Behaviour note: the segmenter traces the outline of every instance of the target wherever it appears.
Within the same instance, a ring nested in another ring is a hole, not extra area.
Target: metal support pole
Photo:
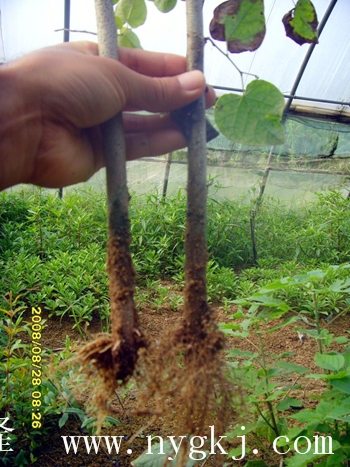
[[[69,42],[70,36],[70,0],[64,0],[64,34],[63,41],[65,42]],[[63,197],[63,188],[59,188],[59,198],[62,199]]]
[[[170,171],[172,158],[172,154],[171,152],[167,155],[166,164],[164,178],[163,185],[163,189],[162,196],[165,200],[167,191],[169,178]]]

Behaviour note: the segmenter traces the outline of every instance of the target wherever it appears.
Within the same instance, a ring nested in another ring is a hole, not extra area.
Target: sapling
[[[88,370],[93,372],[97,369],[103,385],[94,398],[99,408],[103,408],[110,399],[118,386],[118,381],[125,382],[133,373],[137,359],[138,351],[144,344],[143,336],[138,326],[138,317],[134,302],[134,280],[135,274],[129,249],[130,239],[130,224],[128,212],[129,198],[126,174],[126,153],[121,112],[103,125],[104,150],[107,180],[108,220],[109,235],[107,253],[107,268],[109,275],[109,289],[111,309],[111,335],[102,335],[84,347],[80,352],[78,357],[84,365],[88,365]],[[99,55],[113,59],[118,60],[117,35],[112,2],[108,0],[95,0],[99,45]]]
[[[213,313],[207,302],[206,273],[208,254],[206,244],[206,212],[207,190],[206,161],[206,140],[208,136],[205,117],[205,103],[204,95],[186,109],[188,126],[186,133],[188,149],[187,209],[185,247],[186,258],[185,267],[184,318],[182,325],[176,330],[170,329],[161,342],[153,345],[148,353],[146,371],[140,377],[148,381],[146,396],[143,400],[155,396],[157,407],[165,418],[170,414],[172,423],[176,419],[176,428],[179,433],[203,434],[206,429],[215,422],[215,427],[223,433],[232,413],[231,404],[232,398],[228,380],[224,376],[225,364],[220,361],[220,352],[224,344],[224,335],[218,330]],[[186,0],[187,28],[187,69],[203,71],[204,51],[202,0]]]

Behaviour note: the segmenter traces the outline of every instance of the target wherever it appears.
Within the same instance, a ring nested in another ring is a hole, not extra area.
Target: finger
[[[155,77],[174,76],[186,72],[186,58],[178,55],[145,51],[140,49],[119,48],[119,61],[129,68],[141,74]]]
[[[206,108],[210,108],[211,107],[215,104],[217,97],[215,91],[211,86],[207,86],[205,92],[205,104]],[[129,113],[133,112],[137,112],[143,109],[141,108],[136,108],[135,106],[125,105],[127,106],[123,109]],[[164,112],[161,116],[162,117],[164,116]]]
[[[124,98],[123,109],[127,105],[136,108],[146,110],[152,112],[165,112],[182,107],[197,99],[204,93],[206,86],[204,75],[200,71],[196,70],[179,75],[175,77],[157,78],[150,78],[136,73],[119,65],[118,76],[115,76],[115,85],[119,92],[119,98],[122,94]],[[213,98],[213,93],[208,93],[209,100]]]
[[[147,51],[140,49],[135,49],[119,47],[118,50],[119,61],[129,68],[141,74],[157,77],[166,76],[174,76],[186,72],[186,58],[175,54],[160,53]],[[82,52],[86,54],[99,55],[97,43],[84,41],[62,44],[62,46],[78,52]]]
[[[153,132],[133,133],[126,135],[126,140],[127,160],[133,160],[142,157],[153,157],[165,154],[183,148],[187,145],[186,140],[181,131],[173,129],[164,129]]]

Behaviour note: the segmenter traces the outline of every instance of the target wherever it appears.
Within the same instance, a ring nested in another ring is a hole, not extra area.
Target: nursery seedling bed
[[[138,416],[131,414],[137,408],[138,392],[132,382],[120,395],[123,405],[123,410],[117,399],[111,405],[122,412],[118,418],[122,424],[120,427],[102,428],[101,435],[106,436],[125,436],[124,449],[117,455],[109,455],[102,451],[97,454],[87,454],[83,450],[79,450],[78,454],[66,454],[61,436],[80,436],[88,434],[81,427],[81,423],[70,418],[61,430],[56,424],[37,453],[38,458],[36,465],[43,467],[55,467],[106,466],[123,467],[130,466],[130,462],[147,449],[147,435],[166,436],[176,432],[176,426],[164,426],[161,417],[156,423],[149,426],[152,416]],[[287,351],[293,352],[292,356],[286,360],[306,367],[315,372],[317,368],[314,362],[314,356],[317,351],[316,341],[307,338],[302,345],[295,330],[295,323],[280,330],[265,334],[266,354],[280,354]],[[172,310],[165,305],[160,309],[155,310],[153,306],[144,305],[139,316],[141,328],[145,331],[151,340],[157,340],[169,329],[174,330],[181,325],[183,314],[181,307],[176,311]],[[47,320],[42,340],[44,347],[52,349],[58,349],[64,347],[65,336],[68,335],[73,345],[79,347],[83,343],[78,331],[72,328],[72,322],[66,318],[48,317],[48,313],[44,310],[44,316]],[[301,377],[298,381],[302,389],[292,391],[289,396],[302,400],[305,408],[313,408],[317,403],[315,396],[322,394],[325,389],[325,384],[321,381],[316,381]],[[336,336],[344,335],[344,330],[348,328],[349,316],[343,316],[329,326],[329,330]],[[253,350],[251,344],[243,339],[228,337],[227,342],[227,349],[236,348],[243,350]],[[225,312],[218,303],[214,306],[217,322],[230,322],[230,314],[235,312],[234,306]],[[96,315],[86,330],[92,336],[101,331],[101,323]],[[213,456],[205,465],[210,466],[221,466],[225,461],[224,456]],[[292,384],[296,376],[292,374],[279,380],[282,385]],[[82,407],[89,395],[83,392],[78,399]],[[243,466],[247,462],[247,458],[240,462],[235,460],[233,466]],[[258,337],[251,333],[250,339],[254,344],[258,344]],[[267,330],[279,323],[275,321],[266,324]],[[125,453],[128,448],[132,449],[132,455]],[[333,345],[332,350],[339,350]],[[227,444],[226,451],[231,448]]]

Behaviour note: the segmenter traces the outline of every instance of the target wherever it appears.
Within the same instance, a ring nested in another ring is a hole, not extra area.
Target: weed
[[[293,276],[288,276],[268,284],[246,299],[233,301],[240,306],[238,312],[233,315],[231,323],[222,325],[221,329],[227,334],[244,339],[251,344],[252,350],[244,352],[234,349],[227,354],[232,370],[232,377],[244,390],[249,422],[248,427],[244,434],[254,438],[267,457],[271,456],[266,443],[273,444],[277,439],[277,451],[286,456],[285,464],[290,467],[305,466],[319,458],[325,461],[319,465],[331,466],[341,465],[342,461],[348,458],[350,450],[349,424],[350,416],[350,339],[346,336],[334,337],[327,329],[328,322],[321,322],[321,315],[324,305],[328,311],[327,297],[331,294],[336,294],[333,298],[338,305],[334,319],[349,311],[350,278],[341,276],[350,268],[349,263],[338,266],[333,266]],[[316,340],[318,351],[315,355],[315,363],[321,370],[321,374],[313,373],[308,369],[285,360],[294,357],[290,352],[267,357],[264,341],[264,333],[271,332],[293,323],[310,323],[309,318],[313,322],[314,329],[307,329],[303,326],[298,326],[300,333]],[[290,391],[301,388],[297,381],[302,375],[308,378],[326,381],[328,389],[321,397],[315,410],[306,409],[297,414],[287,417],[283,414],[291,408],[302,408],[302,402],[289,396]],[[321,451],[317,445],[301,442],[300,451],[304,455],[297,453],[291,457],[287,456],[298,441],[298,437],[312,439],[315,433],[331,437],[333,445],[326,451]],[[293,384],[283,387],[275,379],[293,372],[296,376]],[[344,345],[343,352],[325,351],[333,342]],[[282,319],[282,323],[266,332],[264,325],[276,319]],[[236,427],[229,435],[233,437],[240,434],[240,427]],[[300,309],[294,309],[293,304],[296,295]],[[251,340],[252,333],[258,336],[258,345]],[[332,448],[335,455],[327,460],[324,455],[332,453]],[[290,302],[290,290],[297,291]],[[302,427],[296,425],[294,420],[303,423]],[[237,455],[238,450],[233,450],[230,455]],[[245,312],[242,306],[249,307]],[[282,295],[284,300],[278,297]]]
[[[3,389],[0,401],[0,409],[1,417],[11,420],[13,431],[9,437],[12,451],[8,450],[2,460],[5,465],[10,464],[19,466],[28,464],[28,458],[33,463],[36,459],[34,453],[35,449],[39,446],[38,435],[44,433],[32,428],[32,408],[30,404],[32,379],[30,369],[31,370],[30,345],[23,342],[19,335],[25,336],[30,334],[30,328],[24,321],[23,315],[25,307],[18,305],[20,296],[13,299],[11,291],[8,299],[5,299],[7,306],[0,309],[0,345],[4,349],[0,357],[0,384]]]

